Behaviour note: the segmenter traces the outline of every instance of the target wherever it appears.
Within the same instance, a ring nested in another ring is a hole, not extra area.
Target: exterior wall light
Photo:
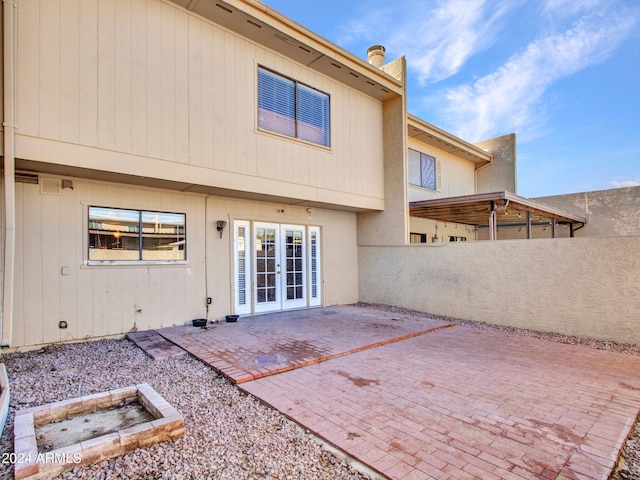
[[[224,229],[226,226],[227,222],[223,220],[218,220],[216,223],[216,227],[218,231],[220,234],[220,238],[222,238],[222,234]]]

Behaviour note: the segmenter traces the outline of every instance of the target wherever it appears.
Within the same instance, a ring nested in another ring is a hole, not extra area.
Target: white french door
[[[265,223],[242,221],[235,221],[234,225],[235,309],[237,314],[260,313],[312,306],[321,304],[320,289],[319,227]]]
[[[281,259],[280,230],[278,224],[254,224],[254,259],[253,263],[254,269],[254,307],[256,313],[279,310],[282,308],[281,280],[282,272]]]
[[[306,231],[304,226],[281,225],[281,246],[282,274],[281,278],[282,292],[282,308],[285,309],[307,307],[307,298],[306,249],[305,243]]]

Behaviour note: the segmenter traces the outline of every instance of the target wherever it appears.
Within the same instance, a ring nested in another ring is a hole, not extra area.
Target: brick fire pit
[[[184,420],[177,411],[146,383],[53,403],[16,412],[14,431],[15,479],[34,479],[56,476],[77,466],[90,464],[124,454],[136,448],[174,439],[184,436]],[[65,432],[58,435],[63,439],[69,437],[71,425],[62,422],[72,422],[83,415],[81,422],[91,426],[100,424],[99,428],[94,429],[95,436],[90,435],[80,436],[76,443],[69,444],[63,440],[57,443],[48,439],[49,445],[39,445],[38,440],[46,436],[37,430],[56,430],[55,422],[61,423],[58,429]],[[98,416],[106,411],[129,407],[135,411],[136,404],[141,413],[124,423],[124,428],[118,429],[117,422],[112,425],[104,425],[105,420],[98,421]]]

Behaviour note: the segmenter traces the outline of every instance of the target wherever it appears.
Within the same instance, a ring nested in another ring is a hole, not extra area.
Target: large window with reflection
[[[88,260],[93,261],[144,261],[151,262],[182,261],[186,260],[186,215],[181,213],[173,213],[138,210],[120,209],[91,206],[89,210],[89,245]]]

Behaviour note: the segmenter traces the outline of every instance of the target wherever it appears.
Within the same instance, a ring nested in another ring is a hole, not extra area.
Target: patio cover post
[[[526,230],[526,237],[527,239],[531,239],[532,232],[531,227],[531,213],[532,212],[528,211],[526,213],[526,223],[527,221]]]
[[[491,204],[489,220],[489,232],[490,240],[496,240],[497,238],[496,215],[496,206],[494,201],[491,201]]]

